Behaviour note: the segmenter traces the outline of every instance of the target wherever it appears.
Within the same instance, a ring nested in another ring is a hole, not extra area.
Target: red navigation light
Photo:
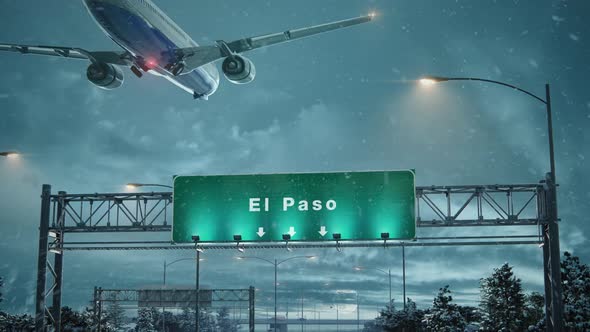
[[[158,66],[158,64],[157,59],[149,57],[151,58],[147,58],[145,64],[148,69],[152,69]]]

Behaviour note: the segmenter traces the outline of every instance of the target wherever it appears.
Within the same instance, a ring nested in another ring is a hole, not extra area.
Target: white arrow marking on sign
[[[296,234],[295,229],[294,231],[294,227],[290,227],[289,230],[288,234],[292,237]]]
[[[321,228],[319,232],[319,233],[322,237],[326,235],[328,232],[327,233],[326,228],[325,226],[321,226]]]
[[[259,237],[263,237],[265,233],[263,227],[259,227],[258,230],[257,234]]]

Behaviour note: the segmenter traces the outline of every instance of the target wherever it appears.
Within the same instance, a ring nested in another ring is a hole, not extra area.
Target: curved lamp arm
[[[526,94],[536,99],[545,104],[549,103],[540,97],[528,91],[513,85],[499,81],[488,79],[469,77],[449,77],[431,76],[427,76],[419,80],[425,84],[429,84],[448,81],[479,81],[491,83],[508,87]]]
[[[129,183],[128,182],[127,187],[133,188],[146,187],[162,187],[166,188],[173,189],[173,187],[168,185],[156,184],[152,184],[134,183]]]

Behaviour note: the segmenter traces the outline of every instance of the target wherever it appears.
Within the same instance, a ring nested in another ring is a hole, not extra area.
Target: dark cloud
[[[40,184],[47,183],[71,193],[121,191],[127,181],[169,183],[174,174],[219,174],[416,168],[418,185],[437,185],[539,182],[549,168],[544,108],[533,99],[504,88],[482,84],[450,83],[426,90],[416,87],[414,79],[426,74],[487,77],[515,84],[543,96],[545,81],[552,84],[562,246],[589,261],[587,243],[589,184],[586,174],[590,157],[590,99],[587,95],[590,47],[587,41],[588,24],[581,13],[589,11],[585,2],[520,3],[428,1],[393,3],[388,1],[348,2],[327,0],[295,2],[240,1],[158,2],[197,41],[227,40],[353,16],[376,8],[380,14],[374,23],[249,54],[257,67],[258,77],[250,86],[236,86],[225,81],[208,102],[193,101],[187,94],[155,76],[137,79],[127,72],[124,87],[109,92],[96,89],[84,79],[87,63],[12,54],[0,54],[0,149],[17,149],[26,153],[18,163],[0,160],[0,219],[1,247],[0,275],[7,277],[4,307],[12,311],[33,311]],[[353,265],[392,270],[394,299],[401,304],[401,253],[397,249],[363,249],[296,251],[300,254],[319,254],[316,262],[289,262],[279,268],[280,296],[295,305],[302,292],[307,307],[315,306],[336,315],[329,306],[341,302],[344,311],[353,310],[357,291],[367,318],[388,299],[388,276],[375,270],[355,272]],[[487,247],[407,248],[407,292],[422,306],[429,305],[439,287],[450,284],[459,303],[476,304],[480,279],[507,260],[528,289],[542,291],[542,256],[538,246]],[[62,1],[52,5],[2,0],[0,41],[68,45],[108,50],[116,46],[94,25],[80,2]],[[64,305],[79,307],[87,305],[94,287],[139,287],[161,283],[163,261],[192,256],[190,252],[79,252],[66,254]],[[258,287],[262,308],[271,306],[273,267],[262,262],[235,262],[235,252],[206,252],[203,267],[203,283],[215,288]],[[493,234],[517,231],[489,229],[419,229],[419,236]],[[192,285],[194,266],[188,261],[169,271],[169,284]],[[292,255],[282,250],[253,250],[247,254],[272,259]],[[149,239],[168,239],[166,235],[149,234]],[[518,230],[535,234],[535,228]]]

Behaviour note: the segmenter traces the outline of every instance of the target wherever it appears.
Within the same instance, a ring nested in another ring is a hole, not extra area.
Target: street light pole
[[[404,311],[406,308],[406,274],[405,255],[405,247],[403,243],[402,244],[402,255],[403,275],[403,299]]]
[[[252,256],[241,256],[237,259],[257,259],[268,263],[274,265],[274,331],[277,332],[277,286],[278,266],[281,264],[290,260],[302,258],[313,259],[316,257],[314,256],[299,256],[291,257],[281,261],[279,261],[276,259],[273,261],[263,258]]]
[[[391,305],[392,297],[392,281],[391,274],[391,270],[389,267],[388,271],[389,285],[389,305]]]
[[[167,271],[167,267],[181,261],[191,260],[192,262],[193,258],[183,258],[170,262],[171,263],[166,263],[166,261],[164,261],[163,278],[163,286],[166,286],[166,279]],[[162,327],[164,332],[165,332],[165,308],[163,305],[163,312]]]
[[[392,281],[391,270],[389,267],[388,271],[385,271],[381,269],[377,268],[369,268],[361,267],[358,266],[353,268],[358,271],[365,270],[369,269],[378,271],[387,275],[388,275],[389,285],[389,305],[391,305],[392,299]],[[404,289],[404,298],[405,296],[405,287]]]
[[[304,318],[303,301],[303,290],[301,293],[301,332],[305,331],[304,330],[303,323]]]
[[[556,190],[556,179],[554,145],[550,88],[549,84],[545,84],[545,99],[542,98],[530,92],[508,83],[487,79],[467,77],[425,77],[419,81],[424,85],[432,85],[439,82],[452,81],[480,81],[505,86],[526,94],[543,103],[546,107],[549,150],[550,171],[546,176],[545,182],[546,186],[546,196],[547,207],[546,218],[547,222],[541,225],[543,232],[543,248],[544,270],[545,294],[546,319],[548,331],[559,331],[563,330],[563,318],[561,274],[560,263],[560,252],[557,197]]]
[[[337,332],[339,332],[339,312],[338,303],[336,303],[336,307],[337,321]]]

